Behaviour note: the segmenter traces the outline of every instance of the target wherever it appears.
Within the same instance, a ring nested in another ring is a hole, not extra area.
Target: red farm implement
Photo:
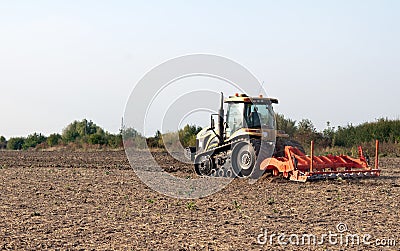
[[[379,162],[378,157],[379,143],[377,140],[376,143],[375,162],[373,168],[369,165],[361,147],[358,147],[358,158],[354,158],[344,155],[332,156],[334,155],[318,156],[314,156],[314,142],[311,142],[311,152],[309,157],[295,147],[287,146],[285,148],[285,157],[274,157],[265,159],[260,165],[260,169],[272,171],[273,175],[278,175],[282,173],[284,177],[294,181],[304,182],[308,180],[330,179],[343,178],[353,178],[374,177],[380,175]]]

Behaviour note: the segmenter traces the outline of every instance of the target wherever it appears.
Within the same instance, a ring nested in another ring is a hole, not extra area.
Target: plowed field
[[[273,250],[400,250],[400,159],[385,158],[381,160],[382,176],[378,178],[359,180],[335,180],[304,183],[296,183],[274,177],[265,177],[254,184],[242,179],[236,179],[221,191],[209,197],[193,200],[174,199],[153,191],[140,181],[130,167],[123,151],[69,152],[0,151],[0,250],[41,250],[45,249],[74,250]],[[154,153],[155,157],[166,170],[180,176],[196,177],[191,166],[180,163],[163,153]],[[347,234],[358,235],[361,239],[358,246],[344,240]],[[303,234],[315,235],[318,243],[302,243]],[[379,247],[376,240],[399,241],[395,247],[392,242]],[[137,163],[147,163],[146,159],[137,154]],[[366,244],[361,242],[365,234],[371,235]],[[328,237],[322,237],[331,234],[336,234],[329,243]],[[264,235],[266,243],[262,245],[257,240],[264,241]],[[278,236],[284,234],[279,241]],[[338,224],[343,228],[337,229]]]

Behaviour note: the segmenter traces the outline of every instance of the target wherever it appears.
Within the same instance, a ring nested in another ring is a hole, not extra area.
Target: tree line
[[[330,124],[330,122],[327,122],[327,126],[323,131],[318,131],[310,119],[304,119],[297,121],[287,118],[280,114],[277,114],[276,119],[278,129],[286,132],[293,139],[298,141],[307,148],[312,140],[315,142],[315,147],[320,149],[335,148],[340,148],[345,149],[354,148],[360,145],[366,146],[371,152],[374,147],[375,140],[379,140],[382,146],[382,150],[391,155],[400,156],[400,120],[392,120],[385,118],[380,118],[373,122],[367,122],[355,126],[351,124],[335,127]]]
[[[112,134],[107,132],[93,122],[85,119],[81,121],[75,121],[70,124],[63,130],[62,134],[56,133],[51,134],[48,136],[36,132],[25,137],[13,137],[7,140],[2,135],[0,138],[0,148],[5,148],[11,150],[26,150],[32,148],[46,148],[72,144],[76,147],[82,147],[94,145],[101,146],[107,146],[113,148],[122,147],[122,137],[121,132],[117,134]]]
[[[183,147],[194,146],[196,145],[196,137],[198,133],[202,128],[195,125],[191,125],[187,124],[181,129],[175,132],[168,132],[163,134],[158,129],[154,136],[145,138],[139,133],[135,129],[131,128],[123,129],[122,133],[125,139],[125,146],[129,147],[133,147],[142,149],[146,147],[152,148],[156,148],[165,149],[167,146],[169,150],[178,146],[178,144],[182,145]]]
[[[152,148],[164,148],[164,141],[168,142],[168,140],[173,133],[169,133],[163,134],[159,131],[156,132],[155,136],[146,138],[143,136],[133,128],[126,128],[122,129],[116,134],[109,133],[93,122],[85,119],[81,121],[75,121],[70,124],[63,130],[61,134],[57,133],[53,133],[48,136],[36,132],[25,137],[12,137],[7,140],[4,136],[0,136],[0,149],[19,150],[25,150],[35,148],[41,148],[43,149],[53,147],[71,145],[76,148],[82,148],[95,146],[100,147],[119,148],[123,148],[123,137],[128,138],[128,142],[124,142],[127,144],[132,144],[140,148],[144,148],[146,144]],[[201,130],[201,128],[193,125],[186,125],[185,127],[176,132],[182,145],[187,146],[194,145],[195,143],[197,133]]]
[[[118,134],[113,134],[106,131],[91,121],[84,119],[80,121],[75,121],[70,124],[63,130],[61,134],[55,133],[46,136],[40,133],[34,133],[25,137],[13,137],[7,140],[4,136],[0,136],[0,148],[14,150],[24,150],[32,148],[44,148],[62,146],[71,144],[78,148],[96,146],[114,148],[123,148],[123,135],[130,140],[124,144],[132,144],[141,148],[147,146],[151,148],[165,148],[166,145],[175,144],[175,139],[179,139],[180,143],[184,146],[194,146],[196,142],[196,135],[202,128],[195,125],[187,125],[176,132],[162,133],[158,130],[154,136],[146,138],[132,128],[121,129]],[[281,114],[277,114],[276,119],[277,125],[277,129],[285,132],[291,138],[298,141],[307,148],[311,140],[315,141],[315,146],[320,149],[337,147],[346,148],[350,148],[365,144],[371,144],[377,139],[387,146],[391,146],[386,150],[400,156],[400,120],[379,119],[374,122],[369,122],[354,126],[352,125],[333,127],[328,121],[326,129],[319,131],[317,130],[311,120],[307,119],[296,121],[286,117]]]
[[[398,144],[400,141],[400,120],[390,120],[386,118],[381,118],[373,122],[367,122],[356,126],[349,124],[346,126],[339,126],[336,128],[331,126],[330,122],[327,122],[327,127],[322,131],[317,131],[311,120],[307,119],[303,119],[297,122],[294,120],[287,118],[280,114],[277,114],[276,118],[278,130],[284,131],[295,139],[303,143],[309,142],[310,140],[314,140],[318,145],[328,147],[328,146],[351,147],[359,144],[371,142],[377,139],[382,142],[393,143]]]

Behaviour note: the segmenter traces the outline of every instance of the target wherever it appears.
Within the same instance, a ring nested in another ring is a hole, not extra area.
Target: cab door
[[[243,122],[244,103],[229,103],[228,106],[227,114],[226,119],[226,130],[225,128],[226,134],[226,139],[230,138],[231,135],[244,126]]]

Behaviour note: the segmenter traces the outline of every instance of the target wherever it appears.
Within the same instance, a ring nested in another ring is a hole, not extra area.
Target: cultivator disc
[[[310,181],[328,179],[337,179],[339,178],[344,179],[361,178],[374,177],[379,176],[380,170],[372,170],[370,171],[353,171],[355,172],[348,171],[341,173],[312,173],[314,174],[308,176],[306,179]]]
[[[269,158],[263,161],[260,166],[260,170],[271,170],[274,175],[282,173],[284,177],[289,178],[290,180],[302,182],[325,179],[336,179],[363,178],[380,176],[380,171],[378,168],[378,153],[379,143],[377,140],[376,145],[376,155],[374,168],[370,167],[367,160],[364,155],[361,147],[359,147],[359,158],[354,158],[344,155],[332,156],[334,155],[320,156],[313,156],[313,142],[311,142],[311,153],[309,157],[298,149],[290,146],[285,146],[285,156],[283,157]]]

